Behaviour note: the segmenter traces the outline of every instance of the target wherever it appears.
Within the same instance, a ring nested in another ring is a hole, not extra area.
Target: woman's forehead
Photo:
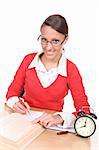
[[[41,29],[41,35],[47,38],[50,38],[48,37],[52,38],[56,38],[61,39],[59,38],[64,38],[65,35],[62,34],[58,32],[51,27],[46,25],[44,25]]]

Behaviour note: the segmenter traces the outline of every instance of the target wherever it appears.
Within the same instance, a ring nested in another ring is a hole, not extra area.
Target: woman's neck
[[[47,70],[49,70],[53,68],[56,68],[58,66],[60,58],[61,58],[62,54],[61,54],[55,59],[51,59],[51,60],[46,58],[44,54],[43,55],[42,54],[40,58],[43,64]]]

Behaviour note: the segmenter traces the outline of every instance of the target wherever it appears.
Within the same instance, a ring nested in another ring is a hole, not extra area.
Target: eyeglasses
[[[57,47],[63,44],[64,40],[65,42],[66,34],[64,39],[61,43],[61,41],[57,39],[53,39],[52,41],[49,41],[45,38],[40,35],[37,40],[43,45],[45,45],[46,46],[49,42],[53,47]]]

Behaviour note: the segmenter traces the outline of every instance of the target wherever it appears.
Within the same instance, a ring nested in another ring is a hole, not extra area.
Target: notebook
[[[22,150],[27,146],[37,137],[43,132],[45,131],[45,127],[44,129],[40,124],[36,123],[38,124],[32,124],[32,120],[41,115],[42,113],[43,112],[34,113],[36,112],[31,112],[31,115],[27,116],[29,115],[24,115],[17,113],[12,113],[6,116],[7,117],[2,117],[0,120],[0,144],[2,143],[6,149],[7,150],[8,147],[9,150],[11,149],[15,149]]]
[[[44,112],[36,111],[30,111],[29,115],[28,113],[24,115],[17,113],[6,114],[6,116],[4,117],[0,117],[0,145],[3,144],[4,150],[23,150],[36,138],[42,133],[46,130],[46,129],[39,124],[40,123],[34,124],[31,122],[36,118],[40,117],[43,113]],[[73,133],[75,132],[73,128],[65,128],[59,127],[54,125],[54,126],[49,127],[48,129],[52,130],[63,131],[68,131]]]

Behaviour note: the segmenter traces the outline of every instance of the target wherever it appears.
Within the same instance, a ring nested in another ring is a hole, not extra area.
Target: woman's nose
[[[46,49],[52,49],[52,45],[49,41],[46,46]]]

